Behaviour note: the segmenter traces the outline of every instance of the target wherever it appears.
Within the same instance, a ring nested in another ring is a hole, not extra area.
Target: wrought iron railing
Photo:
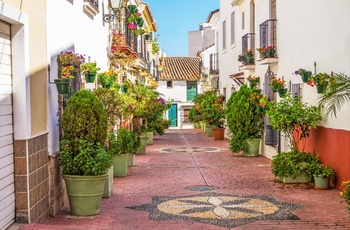
[[[209,55],[210,63],[210,68],[209,66],[210,74],[216,75],[219,74],[219,57],[218,53],[213,53]]]
[[[255,42],[255,33],[246,33],[242,38],[242,55],[244,56],[244,60],[241,62],[244,64],[254,64]]]
[[[277,51],[276,46],[276,37],[277,39],[276,31],[277,19],[269,19],[259,25],[260,29],[260,48],[268,48],[269,46],[273,47],[275,51]],[[263,53],[262,55],[261,53],[261,58],[264,57]]]

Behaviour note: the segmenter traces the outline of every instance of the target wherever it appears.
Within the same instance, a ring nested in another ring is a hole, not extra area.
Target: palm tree
[[[340,73],[338,74],[334,74],[334,76],[336,80],[336,84],[334,85],[329,85],[326,90],[322,95],[319,102],[319,105],[327,108],[326,116],[327,118],[330,114],[335,116],[337,116],[337,112],[340,110],[344,103],[349,102],[350,100],[350,76],[344,73]]]

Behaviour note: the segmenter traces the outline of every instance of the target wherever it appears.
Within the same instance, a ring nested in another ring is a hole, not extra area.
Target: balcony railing
[[[277,39],[276,32],[277,31],[276,29],[277,19],[269,19],[259,25],[260,29],[260,48],[266,48],[270,46],[272,46],[277,52],[276,45],[276,37]],[[263,58],[263,55],[261,55],[261,58]]]
[[[246,33],[242,38],[242,54],[244,57],[243,64],[254,64],[254,60],[255,42],[255,33]],[[252,53],[252,55],[249,55],[249,53]]]
[[[215,75],[219,74],[219,57],[218,53],[212,53],[212,55],[211,53],[209,57],[210,59],[210,74]]]
[[[96,10],[98,11],[99,9],[99,0],[84,0],[84,2],[89,2],[95,9]]]

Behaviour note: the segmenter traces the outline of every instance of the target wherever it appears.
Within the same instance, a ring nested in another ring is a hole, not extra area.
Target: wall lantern
[[[113,22],[114,18],[118,18],[120,14],[121,4],[123,0],[109,0],[109,7],[112,9],[113,13],[114,14],[104,14],[103,17],[103,21],[107,23]]]

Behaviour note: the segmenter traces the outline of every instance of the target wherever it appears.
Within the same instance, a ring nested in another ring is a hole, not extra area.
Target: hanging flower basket
[[[93,83],[95,81],[96,73],[97,72],[93,73],[86,73],[85,76],[86,82],[91,83]]]
[[[71,79],[55,79],[54,82],[56,85],[56,89],[57,87],[58,94],[69,94],[70,91]]]
[[[128,5],[128,9],[130,13],[136,13],[138,10],[136,5]]]
[[[145,34],[144,37],[145,35],[145,40],[149,40],[150,38],[150,34]]]
[[[319,84],[316,85],[317,93],[321,94],[322,93],[325,91],[328,85],[328,82],[323,82],[325,83]]]
[[[279,88],[278,93],[280,97],[284,97],[285,96],[287,92],[287,88],[282,88],[284,89],[280,89]]]

